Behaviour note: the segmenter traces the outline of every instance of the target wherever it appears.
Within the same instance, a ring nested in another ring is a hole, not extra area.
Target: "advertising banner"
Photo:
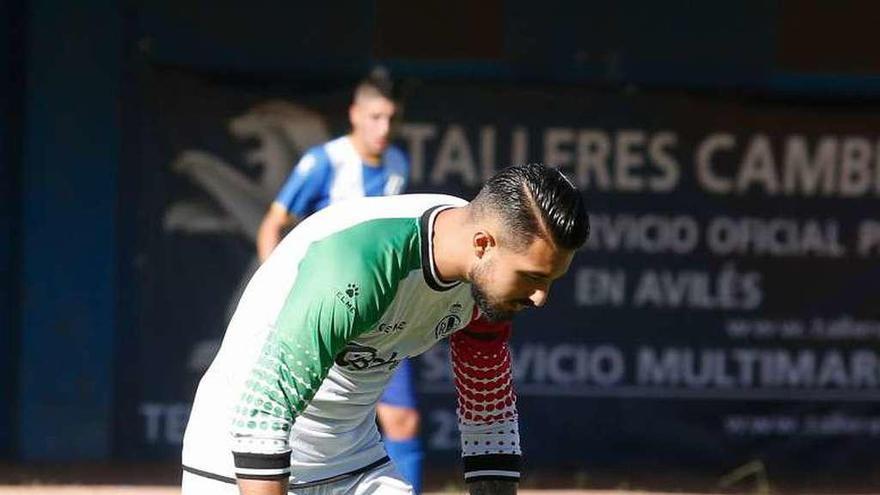
[[[756,460],[778,469],[817,467],[867,471],[875,467],[880,438],[880,122],[877,111],[855,106],[808,107],[797,103],[673,93],[614,92],[587,88],[407,82],[397,140],[412,161],[410,192],[444,192],[470,198],[485,179],[506,164],[539,161],[561,168],[583,192],[590,212],[593,233],[566,276],[553,286],[547,306],[517,318],[512,345],[523,443],[529,467],[685,465],[717,473]],[[311,146],[346,132],[350,84],[291,81],[272,83],[153,69],[140,73],[126,128],[124,207],[131,209],[127,256],[122,272],[130,289],[122,338],[127,358],[119,367],[117,451],[134,458],[176,457],[196,383],[215,352],[238,293],[255,263],[254,237],[262,215],[299,156]],[[455,406],[446,347],[439,346],[416,360],[428,455],[438,464],[459,462]]]

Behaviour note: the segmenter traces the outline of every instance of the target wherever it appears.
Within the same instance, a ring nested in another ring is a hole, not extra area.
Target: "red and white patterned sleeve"
[[[511,323],[492,324],[481,320],[475,320],[466,328],[453,334],[450,338],[450,348],[458,401],[458,419],[461,435],[465,482],[489,479],[513,481],[519,481],[521,454],[515,393],[513,389],[511,359],[508,344],[511,331]]]

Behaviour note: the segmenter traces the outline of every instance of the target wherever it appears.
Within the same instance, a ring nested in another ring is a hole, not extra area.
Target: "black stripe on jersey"
[[[267,475],[253,474],[248,474],[236,473],[236,479],[255,480],[280,480],[289,479],[290,475],[289,469],[287,472],[276,474]]]
[[[385,465],[390,462],[389,456],[384,457],[368,465],[349,472],[331,477],[308,482],[291,483],[289,489],[290,491],[322,485],[339,481],[355,476],[359,475]],[[182,465],[183,470],[195,475],[222,482],[232,484],[237,484],[235,479]],[[267,479],[265,478],[255,478],[251,476],[243,476],[239,475],[238,478],[249,479]]]
[[[289,474],[290,466],[290,451],[277,454],[265,454],[251,453],[233,452],[235,469],[260,470],[269,470],[276,471],[280,469],[285,469]],[[286,477],[286,474],[280,474],[275,473],[267,476],[278,477]],[[253,473],[249,473],[245,476],[262,476]]]
[[[201,470],[197,469],[185,465],[181,465],[183,470],[192,474],[214,480],[230,484],[237,484],[235,479]]]
[[[465,479],[465,483],[472,483],[482,481],[495,481],[520,482],[520,476],[512,477],[494,475],[492,476],[476,476],[469,478]]]
[[[519,473],[521,468],[521,456],[516,454],[485,454],[487,455],[464,456],[463,459],[465,473],[477,471],[491,470],[494,471],[506,471]]]
[[[434,229],[434,221],[439,210],[451,208],[449,205],[439,205],[429,209],[423,213],[420,219],[421,255],[423,276],[426,283],[430,288],[436,291],[447,291],[459,285],[460,281],[450,282],[442,282],[435,274],[437,270],[434,264],[434,258],[432,255],[432,240]]]
[[[310,482],[302,482],[291,484],[291,490],[298,489],[307,488],[324,484],[333,483],[367,472],[384,465],[390,462],[390,458],[386,456],[381,459],[368,465],[346,473],[328,478],[321,479]]]

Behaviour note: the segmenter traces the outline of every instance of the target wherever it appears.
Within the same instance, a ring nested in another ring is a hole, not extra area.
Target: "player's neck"
[[[372,167],[378,167],[381,163],[381,155],[372,154],[367,151],[367,148],[362,141],[352,134],[347,136],[355,151],[359,156],[362,162],[366,165]]]
[[[434,225],[434,234],[431,241],[433,245],[434,263],[440,278],[444,281],[453,281],[466,280],[469,239],[467,239],[467,230],[462,227],[468,223],[468,214],[466,208],[461,207],[444,210],[437,215]]]

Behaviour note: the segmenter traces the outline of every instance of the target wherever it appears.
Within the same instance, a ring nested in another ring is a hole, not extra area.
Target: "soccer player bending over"
[[[565,274],[575,252],[588,237],[588,220],[580,193],[559,171],[538,164],[508,167],[491,178],[471,203],[446,195],[411,195],[361,199],[329,206],[302,221],[279,245],[250,281],[225,334],[221,349],[199,385],[183,444],[183,494],[354,494],[410,494],[413,490],[389,461],[375,423],[376,405],[388,380],[402,359],[420,354],[444,338],[449,338],[457,393],[465,478],[471,494],[515,494],[519,476],[520,447],[508,344],[511,318],[522,309],[544,305],[552,282]]]

